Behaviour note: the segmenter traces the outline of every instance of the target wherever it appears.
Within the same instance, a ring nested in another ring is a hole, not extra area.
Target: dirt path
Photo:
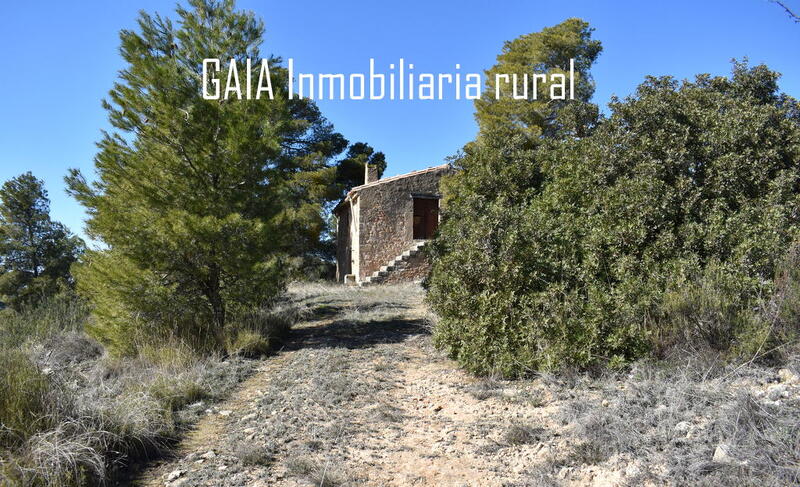
[[[531,380],[505,381],[470,377],[431,347],[429,322],[419,286],[397,285],[358,289],[336,286],[304,286],[291,290],[295,305],[307,311],[305,321],[296,326],[283,350],[262,362],[258,372],[245,381],[227,401],[212,408],[179,446],[174,456],[144,472],[139,481],[148,486],[478,486],[520,486],[737,485],[744,474],[772,479],[766,483],[743,482],[748,485],[795,485],[798,478],[796,428],[800,415],[800,378],[796,369],[749,368],[738,376],[724,368],[711,375],[707,366],[666,368],[641,363],[625,373],[543,375]]]
[[[415,286],[388,286],[363,289],[321,287],[295,291],[298,304],[308,307],[310,318],[295,328],[285,349],[263,362],[258,372],[248,379],[229,400],[212,408],[180,445],[175,456],[144,473],[140,482],[145,485],[212,485],[297,486],[305,485],[488,486],[514,485],[533,456],[543,449],[543,443],[527,440],[511,446],[502,438],[510,418],[527,423],[538,420],[537,408],[515,403],[463,373],[431,348],[421,290]],[[503,455],[495,454],[503,446]]]

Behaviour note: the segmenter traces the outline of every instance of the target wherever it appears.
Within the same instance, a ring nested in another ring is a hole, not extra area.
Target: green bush
[[[294,322],[298,319],[296,310],[292,307],[284,305],[278,305],[271,309],[267,308],[248,310],[237,313],[236,320],[228,326],[226,348],[228,353],[249,357],[255,357],[265,355],[275,347],[286,335]]]
[[[652,342],[657,355],[666,356],[676,350],[706,351],[750,355],[758,353],[758,349],[764,338],[763,333],[770,327],[761,309],[753,305],[759,302],[759,297],[751,294],[753,289],[759,289],[759,283],[742,273],[713,261],[697,274],[685,278],[675,275],[665,293],[661,305],[663,316],[660,324],[654,331]]]
[[[227,347],[228,353],[232,355],[240,355],[246,357],[256,357],[266,355],[270,349],[270,343],[265,337],[258,333],[250,330],[241,330],[235,334],[233,338],[229,340]]]
[[[101,343],[113,354],[119,356],[136,356],[143,348],[180,343],[202,354],[221,349],[224,343],[222,332],[214,323],[206,305],[200,300],[181,292],[180,286],[163,284],[155,272],[137,267],[132,261],[113,251],[89,252],[87,258],[73,270],[77,279],[77,291],[92,303],[92,317],[87,327],[87,332]]]
[[[694,81],[677,82],[670,78],[648,78],[631,97],[610,103],[611,114],[587,136],[542,139],[533,144],[523,137],[489,138],[468,145],[454,164],[461,170],[443,182],[444,220],[433,248],[434,265],[428,298],[441,319],[434,332],[435,341],[472,372],[513,375],[568,366],[618,365],[691,338],[702,338],[710,348],[726,353],[743,352],[768,336],[784,340],[770,331],[775,321],[763,314],[764,302],[774,294],[777,266],[800,231],[800,111],[796,101],[778,92],[777,75],[763,66],[735,65],[732,78],[699,75]],[[784,299],[783,314],[792,313]]]
[[[0,350],[0,446],[5,448],[18,446],[35,433],[48,429],[57,420],[54,416],[56,403],[51,390],[50,381],[23,352],[16,350]]]
[[[0,347],[8,349],[18,347],[27,343],[41,341],[61,332],[81,331],[88,315],[88,308],[85,302],[81,300],[72,292],[64,292],[44,299],[36,305],[25,305],[18,311],[8,308],[0,310]]]

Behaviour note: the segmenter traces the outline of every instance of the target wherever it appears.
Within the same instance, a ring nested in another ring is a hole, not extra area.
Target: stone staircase
[[[399,255],[386,265],[379,269],[359,283],[359,287],[368,285],[379,284],[385,280],[391,273],[396,271],[405,267],[409,260],[419,254],[430,240],[414,240],[408,250]]]

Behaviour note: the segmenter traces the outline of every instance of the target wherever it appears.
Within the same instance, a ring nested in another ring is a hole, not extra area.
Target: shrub
[[[266,355],[270,349],[270,343],[265,337],[258,333],[250,330],[243,330],[235,334],[235,337],[229,343],[227,347],[228,353],[232,355],[240,355],[246,357],[256,357]]]
[[[54,417],[56,400],[51,391],[50,381],[23,352],[16,350],[0,350],[0,447],[10,447],[20,445],[30,436],[51,426],[58,419]]]
[[[67,420],[60,422],[51,429],[36,434],[28,441],[22,461],[25,462],[17,470],[20,485],[64,486],[89,485],[91,479],[101,479],[106,477],[106,460],[103,453],[110,450],[109,445],[113,440],[113,435],[104,431],[99,431],[85,422],[77,420]]]
[[[750,294],[759,288],[758,284],[745,274],[727,268],[716,262],[712,262],[698,274],[684,278],[676,274],[665,292],[661,306],[663,317],[654,332],[653,342],[657,355],[669,354],[673,349],[720,352],[754,353],[758,347],[759,337],[769,326],[763,314],[753,305],[759,302],[760,296]]]
[[[101,343],[113,354],[119,356],[136,356],[144,347],[180,342],[201,353],[218,350],[224,342],[219,329],[212,325],[212,318],[200,301],[183,294],[174,286],[163,284],[155,272],[137,267],[132,261],[112,251],[88,253],[87,259],[75,268],[78,292],[92,303],[92,318],[87,327],[87,332]]]
[[[140,347],[138,357],[150,365],[168,370],[186,370],[198,362],[198,356],[190,347],[179,341],[173,341],[160,344],[147,343]]]
[[[190,374],[184,374],[172,377],[164,376],[156,377],[147,387],[148,396],[149,395],[161,403],[166,411],[175,412],[187,405],[210,397],[209,391],[199,382],[197,377],[194,377]]]
[[[59,369],[98,358],[103,352],[102,346],[82,332],[70,331],[56,334],[44,340],[37,346],[30,347],[33,351],[32,356],[37,363],[41,366]]]
[[[800,242],[794,242],[778,265],[773,293],[762,312],[767,324],[761,331],[761,339],[754,342],[757,347],[754,353],[765,358],[780,361],[786,360],[790,352],[795,351],[786,346],[791,345],[796,346],[800,337]]]
[[[433,249],[434,263],[428,299],[441,318],[434,332],[435,341],[472,372],[514,375],[568,366],[620,365],[647,354],[678,335],[701,338],[722,352],[759,343],[771,325],[751,312],[773,293],[777,266],[790,244],[800,236],[800,112],[795,101],[777,91],[777,74],[762,66],[735,65],[732,78],[701,76],[681,84],[670,78],[648,78],[631,97],[610,103],[611,115],[584,138],[543,139],[534,144],[520,137],[481,140],[469,145],[454,164],[462,170],[444,181],[444,221]]]
[[[86,314],[86,306],[73,295],[64,295],[46,300],[38,307],[4,311],[0,331],[0,485],[94,485],[113,481],[117,467],[158,454],[206,409],[205,401],[223,398],[257,367],[252,361],[237,359],[220,360],[218,355],[203,357],[189,344],[174,334],[162,334],[160,340],[122,337],[138,353],[135,357],[104,354],[101,346],[81,331]],[[251,334],[273,346],[299,317],[297,307],[303,305],[287,299],[269,308],[234,312],[229,332],[242,331],[236,336]],[[268,462],[267,453],[258,457],[255,453],[244,462]]]
[[[264,308],[239,312],[234,322],[230,324],[226,332],[228,336],[226,344],[227,353],[251,357],[255,357],[267,354],[288,332],[292,325],[298,318],[296,308],[289,306],[284,302],[272,308]]]
[[[0,320],[2,324],[0,328],[0,345],[4,348],[14,348],[29,343],[38,342],[61,332],[78,331],[82,330],[89,311],[85,302],[81,300],[72,292],[63,292],[59,294],[43,299],[37,306],[29,305],[23,306],[17,311],[9,308],[0,310]]]
[[[234,454],[244,466],[267,466],[274,462],[275,458],[275,446],[264,446],[240,445],[234,453]]]
[[[504,432],[504,440],[507,445],[519,445],[533,443],[539,440],[542,436],[544,429],[540,427],[535,427],[525,424],[518,424],[514,423]]]

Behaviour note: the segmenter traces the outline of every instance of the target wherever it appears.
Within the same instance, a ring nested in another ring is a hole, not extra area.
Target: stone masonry
[[[396,282],[406,280],[420,280],[426,276],[430,266],[421,249],[403,259],[399,259],[403,254],[413,248],[421,247],[422,241],[432,238],[438,225],[440,192],[439,185],[441,177],[452,170],[448,164],[406,174],[378,180],[370,180],[370,167],[366,172],[366,184],[353,188],[333,211],[338,218],[337,231],[337,279],[342,282],[359,283],[369,282],[368,277],[381,272],[380,282]]]

